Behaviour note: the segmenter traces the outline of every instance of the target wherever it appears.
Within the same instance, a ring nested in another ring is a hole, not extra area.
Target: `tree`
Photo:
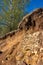
[[[6,22],[6,26],[10,27],[9,28],[9,31],[7,28],[8,32],[13,30],[16,29],[17,29],[18,24],[24,15],[24,10],[25,4],[28,4],[29,2],[29,0],[3,0],[3,6],[1,6],[3,14],[0,13],[0,21],[4,22],[3,21],[3,19],[5,24]]]

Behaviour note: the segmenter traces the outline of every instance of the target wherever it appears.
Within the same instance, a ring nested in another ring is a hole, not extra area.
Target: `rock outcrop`
[[[8,33],[4,36],[0,38],[0,65],[43,65],[43,8],[39,8],[41,9],[38,9],[27,15],[23,18],[19,25],[17,30],[15,31],[10,32]]]

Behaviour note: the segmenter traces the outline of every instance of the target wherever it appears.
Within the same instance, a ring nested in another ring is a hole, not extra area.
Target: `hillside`
[[[14,31],[8,33],[4,36],[0,38],[0,65],[43,65],[43,8],[39,8],[41,9],[38,9],[29,14],[24,17],[23,18],[21,22],[18,26],[18,29]]]

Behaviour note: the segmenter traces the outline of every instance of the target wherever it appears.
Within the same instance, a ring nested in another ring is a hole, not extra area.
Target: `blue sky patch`
[[[34,10],[35,9],[39,8],[43,8],[43,0],[30,0],[30,4],[28,5],[26,4],[25,8],[25,12],[29,13],[30,12]]]

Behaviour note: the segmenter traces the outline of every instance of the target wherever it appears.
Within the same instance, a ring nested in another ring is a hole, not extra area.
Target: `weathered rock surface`
[[[4,37],[0,38],[0,65],[43,65],[43,8],[39,8],[41,9],[38,9],[34,11],[33,12],[33,13],[26,15],[21,22],[18,27],[18,30],[16,31],[11,32],[5,35]]]

